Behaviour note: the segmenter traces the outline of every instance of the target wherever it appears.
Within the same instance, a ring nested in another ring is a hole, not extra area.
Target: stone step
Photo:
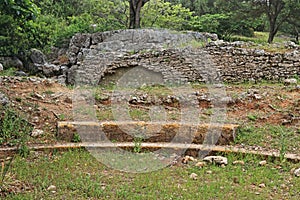
[[[70,142],[74,139],[74,134],[78,133],[83,142],[91,142],[95,143],[100,142],[133,142],[137,141],[141,142],[158,143],[167,143],[190,144],[226,145],[234,140],[238,125],[234,124],[195,124],[189,123],[161,122],[127,121],[122,122],[114,121],[96,122],[92,121],[80,122],[62,121],[57,124],[57,138],[66,142]]]

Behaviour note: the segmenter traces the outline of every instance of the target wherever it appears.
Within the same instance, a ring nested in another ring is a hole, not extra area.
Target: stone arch
[[[193,63],[194,59],[190,54],[190,49],[187,53],[183,51],[191,41],[205,40],[209,37],[216,37],[213,35],[202,35],[196,32],[179,33],[166,30],[140,29],[138,30],[123,30],[106,32],[91,34],[76,34],[71,40],[68,55],[71,65],[67,75],[67,83],[72,84],[98,84],[105,75],[119,68],[139,66],[151,71],[161,73],[163,77],[163,82],[184,82],[202,79],[198,69],[194,69]],[[196,52],[198,55],[202,52]]]

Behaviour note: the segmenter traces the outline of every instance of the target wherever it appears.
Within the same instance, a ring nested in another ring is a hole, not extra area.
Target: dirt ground
[[[300,95],[299,86],[294,85],[286,86],[282,84],[269,84],[263,84],[225,85],[226,91],[226,95],[230,97],[226,107],[226,123],[235,124],[242,126],[252,125],[256,127],[261,127],[271,125],[281,125],[292,128],[295,132],[299,132],[300,128]],[[11,102],[11,106],[16,110],[32,124],[33,124],[35,129],[41,129],[45,133],[37,137],[33,137],[28,141],[35,144],[56,143],[57,121],[72,121],[72,96],[74,88],[61,85],[54,81],[49,79],[10,77],[4,77],[0,83],[0,91],[7,95]],[[110,94],[112,90],[99,87],[96,99],[96,103],[95,107],[97,110],[99,120],[114,120],[110,110],[111,98],[108,96],[99,99],[99,95]],[[204,98],[199,101],[199,108],[200,118],[205,122],[210,120],[212,106],[209,100]],[[128,106],[136,112],[136,108],[139,112],[136,117],[136,120],[140,120],[147,114],[147,110],[150,105],[143,102],[134,102],[130,101]],[[162,105],[166,109],[168,113],[176,112],[178,105],[176,101],[164,103],[163,96],[161,93]],[[208,91],[203,85],[197,85],[192,88],[199,93],[204,93]],[[153,96],[155,94],[144,90],[143,95]],[[173,120],[177,120],[176,116],[173,115]]]
[[[226,117],[224,123],[231,124],[237,124],[243,129],[240,134],[244,134],[242,140],[232,144],[234,146],[259,150],[280,150],[284,143],[287,152],[299,154],[300,146],[300,93],[299,86],[293,85],[286,86],[278,83],[274,84],[266,83],[261,84],[255,84],[225,85],[227,100],[225,108],[226,112]],[[61,85],[54,81],[49,79],[10,77],[2,77],[0,83],[0,92],[5,94],[10,99],[10,105],[19,115],[23,117],[36,129],[43,130],[43,134],[36,136],[29,136],[28,145],[39,144],[54,144],[63,141],[58,141],[57,134],[57,123],[60,121],[74,121],[73,110],[73,96],[75,88]],[[159,88],[142,90],[133,95],[127,103],[132,120],[136,121],[141,120],[148,121],[152,119],[148,115],[151,106],[158,104],[166,110],[168,120],[172,121],[181,120],[179,115],[181,106],[176,99],[176,94],[170,95],[166,89],[158,87]],[[115,120],[111,110],[113,104],[112,95],[112,87],[100,86],[95,89],[95,103],[94,107],[97,111],[98,121]],[[197,97],[198,101],[197,109],[201,121],[205,123],[210,122],[213,112],[214,105],[210,99],[206,96],[208,92],[206,85],[199,85],[195,84],[191,92]],[[25,188],[29,191],[33,191],[34,186],[20,181],[14,177],[10,177],[13,181],[8,185],[8,189],[1,191],[4,196],[8,193],[18,193]],[[293,133],[286,136],[285,143],[280,142],[283,138],[273,133],[269,133],[272,127],[281,127]],[[39,152],[35,152],[35,156],[39,157]],[[253,131],[247,132],[250,126]],[[1,147],[8,147],[4,143]]]

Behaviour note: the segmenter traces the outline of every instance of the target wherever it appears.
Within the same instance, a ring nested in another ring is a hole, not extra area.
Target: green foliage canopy
[[[0,55],[16,55],[23,51],[23,50],[35,45],[34,40],[36,36],[31,26],[32,25],[32,21],[38,17],[40,12],[38,7],[30,0],[4,0],[0,5],[0,28],[1,26],[0,35]]]
[[[142,27],[147,27],[164,28],[176,30],[183,30],[189,27],[190,25],[190,21],[194,18],[193,13],[189,9],[184,7],[180,4],[178,4],[172,5],[171,3],[163,1],[164,0],[153,0],[149,2],[143,7],[141,14],[142,16]]]
[[[122,29],[129,27],[131,18],[130,13],[130,0],[18,0],[2,0],[0,6],[0,55],[21,55],[32,47],[43,49],[52,46],[64,46],[75,33],[80,32],[92,32]],[[221,39],[230,39],[233,34],[236,35],[253,36],[254,31],[270,31],[269,43],[279,30],[280,31],[294,35],[297,41],[299,35],[300,25],[299,23],[300,1],[296,0],[246,0],[244,1],[236,0],[145,0],[140,13],[140,23],[142,28],[165,28],[179,30],[191,30],[217,33]]]

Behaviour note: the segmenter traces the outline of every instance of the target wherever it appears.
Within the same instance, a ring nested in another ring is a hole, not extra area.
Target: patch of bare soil
[[[272,125],[283,125],[288,126],[295,127],[299,128],[300,110],[299,100],[300,98],[300,91],[293,86],[274,85],[264,86],[260,86],[254,85],[250,88],[246,88],[242,86],[233,86],[228,89],[227,87],[227,96],[236,96],[236,103],[228,107],[228,120],[240,124],[250,123],[248,122],[251,121],[257,126]]]
[[[10,105],[36,129],[43,130],[43,134],[36,136],[30,136],[29,145],[38,144],[54,144],[58,142],[57,133],[57,121],[72,121],[72,99],[73,89],[59,84],[52,80],[47,79],[31,78],[7,77],[0,80],[0,92],[4,93],[10,100]],[[226,92],[229,99],[226,108],[226,112],[227,116],[226,123],[237,124],[241,126],[253,125],[257,127],[262,127],[270,125],[280,125],[291,128],[294,131],[299,133],[300,127],[300,92],[296,86],[286,86],[275,84],[273,85],[234,85],[226,86]],[[151,106],[156,105],[160,105],[166,110],[168,120],[173,121],[180,120],[180,105],[175,96],[163,95],[151,94],[151,92],[143,91],[138,94],[128,102],[131,116],[133,120],[152,120],[147,116]],[[96,98],[96,103],[95,107],[100,121],[110,120],[114,119],[111,109],[112,100],[110,96],[111,91],[102,89]],[[199,117],[204,123],[210,121],[212,107],[212,102],[207,98],[204,97],[208,90],[204,88],[196,88],[195,94],[199,101],[198,107],[199,113]],[[12,182],[1,189],[0,194],[6,194],[21,193],[30,190],[34,190],[32,185],[19,181],[12,177]],[[295,151],[299,152],[299,145],[296,145]],[[266,141],[264,148],[268,146],[268,141]],[[254,148],[260,150],[261,147]],[[158,99],[153,96],[159,96]]]
[[[56,143],[56,127],[57,121],[68,120],[72,120],[72,90],[55,82],[55,81],[48,79],[31,78],[27,79],[22,79],[18,77],[9,77],[2,80],[0,84],[0,91],[8,97],[10,101],[10,106],[15,110],[31,124],[34,126],[34,129],[43,130],[44,133],[29,140],[30,143]]]
[[[33,125],[35,129],[39,129],[45,132],[40,135],[32,138],[28,141],[35,144],[56,143],[57,139],[56,134],[58,121],[72,121],[72,96],[73,90],[68,87],[59,84],[52,80],[35,78],[5,77],[0,83],[0,91],[7,95],[11,102],[11,106],[15,109]],[[226,123],[237,124],[243,126],[248,124],[252,124],[258,127],[269,125],[281,125],[291,127],[296,131],[300,129],[300,92],[296,86],[286,86],[278,84],[271,84],[267,85],[234,85],[226,86],[226,92],[229,99],[226,109],[227,116]],[[152,120],[147,116],[151,106],[157,104],[164,107],[167,113],[167,119],[170,121],[175,121],[179,119],[180,105],[176,99],[176,96],[165,95],[159,95],[159,99],[154,97],[158,91],[153,96],[151,92],[141,91],[138,96],[128,101],[131,115],[133,120]],[[112,115],[110,106],[112,102],[111,97],[106,95],[112,91],[102,89],[96,101],[97,114],[100,121],[113,120],[114,116]],[[209,122],[213,106],[209,99],[204,98],[207,90],[201,87],[196,89],[194,93],[197,97],[199,101],[199,118],[205,123]]]

